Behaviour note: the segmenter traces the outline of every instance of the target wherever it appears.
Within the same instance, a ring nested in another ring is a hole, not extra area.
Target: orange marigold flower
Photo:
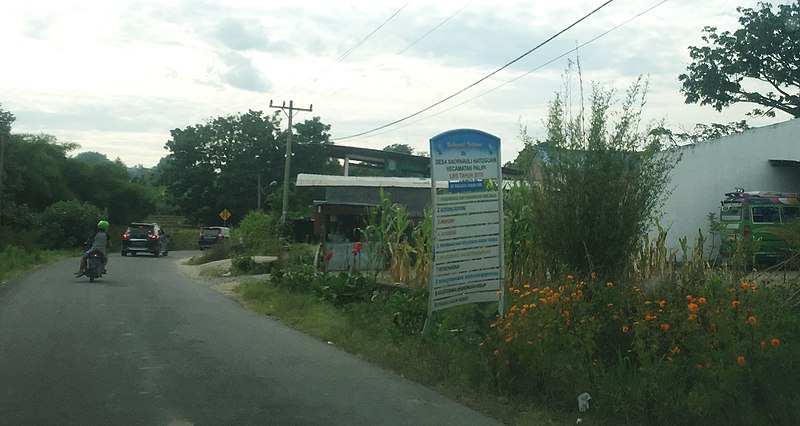
[[[537,299],[542,303],[545,304],[547,303],[547,299],[545,298],[541,298]]]
[[[499,356],[499,350],[496,349],[493,353],[493,354],[495,357]]]
[[[483,347],[484,346],[484,342],[480,342],[479,345],[479,347]]]
[[[509,343],[513,340],[513,336],[510,336],[505,339],[505,343]]]
[[[584,319],[582,319],[578,322],[581,324],[585,324],[586,320]]]
[[[692,321],[698,320],[697,319],[697,315],[695,314],[690,314],[688,317],[689,320]]]
[[[659,326],[663,329],[661,330],[668,331],[670,327],[671,326],[667,323],[664,323]]]
[[[779,346],[781,342],[780,341],[778,338],[772,338],[770,342],[773,347],[775,347]]]
[[[568,273],[567,278],[568,280],[572,280],[574,279],[573,275],[569,274]]]
[[[652,320],[653,319],[657,317],[651,315],[651,313],[650,315],[649,313],[645,315],[645,320],[648,321]]]
[[[706,303],[706,299],[703,297],[701,297],[697,299],[697,303],[700,304],[704,304]]]
[[[766,342],[765,340],[761,340],[760,343],[761,348],[764,349],[766,348]]]
[[[612,282],[607,282],[607,287],[615,286],[614,285],[614,283]]]
[[[738,356],[737,359],[737,364],[742,365],[744,365],[746,361],[744,356]]]
[[[519,289],[515,289],[514,292],[516,294],[520,294],[520,290]]]
[[[590,275],[592,279],[595,279],[597,275],[597,273],[593,271],[592,271]]]
[[[694,298],[690,295],[688,295],[685,297],[687,301],[692,302],[694,301]]]
[[[662,310],[665,307],[666,301],[664,300],[660,300],[658,303],[659,306]]]
[[[613,303],[609,303],[608,302],[607,307],[613,307]]]
[[[755,325],[757,321],[757,318],[754,316],[749,316],[746,322],[751,325]]]
[[[649,300],[646,300],[645,303],[645,305],[649,305],[653,303]]]
[[[621,329],[623,333],[627,333],[629,330],[628,326],[627,325],[623,325]]]
[[[693,303],[689,303],[688,306],[688,308],[690,312],[695,314],[699,312],[699,307],[697,304]]]
[[[673,354],[677,354],[681,352],[681,350],[677,345],[670,350]]]
[[[731,305],[732,309],[737,309],[741,302],[737,300],[735,300],[731,302]]]
[[[530,288],[530,285],[529,284],[525,284],[524,283],[523,288],[528,289]]]
[[[519,307],[516,305],[515,305],[511,307],[510,311],[513,312],[519,310]]]

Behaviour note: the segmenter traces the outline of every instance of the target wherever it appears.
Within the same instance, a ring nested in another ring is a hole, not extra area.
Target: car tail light
[[[151,234],[148,236],[152,239],[157,239],[157,235],[155,234]]]
[[[122,236],[123,239],[127,239],[129,238],[129,234],[127,233],[123,233]]]
[[[221,233],[220,232],[217,236],[218,239],[221,239],[223,237]]]

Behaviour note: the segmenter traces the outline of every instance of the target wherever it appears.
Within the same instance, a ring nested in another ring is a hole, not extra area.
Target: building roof
[[[431,188],[431,181],[429,178],[395,177],[355,176],[342,176],[311,174],[298,174],[296,186],[313,187],[387,187],[410,188]],[[448,188],[448,182],[444,181],[439,181],[437,187],[444,188]]]

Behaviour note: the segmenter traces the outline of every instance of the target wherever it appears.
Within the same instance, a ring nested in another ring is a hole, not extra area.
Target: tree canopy
[[[414,149],[410,145],[406,144],[395,143],[387,146],[383,148],[383,151],[399,153],[411,155],[414,154]]]
[[[751,116],[774,116],[775,110],[782,111],[796,118],[800,116],[800,17],[800,2],[777,5],[777,13],[769,3],[759,3],[759,9],[745,8],[740,7],[736,9],[741,15],[738,20],[742,27],[734,32],[720,31],[714,27],[704,27],[702,40],[707,44],[701,47],[689,46],[692,63],[687,67],[688,73],[679,75],[686,103],[699,103],[703,105],[710,105],[718,111],[740,102],[756,104],[762,106],[752,109]]]
[[[237,222],[249,211],[257,208],[258,182],[261,182],[262,199],[267,201],[271,209],[281,209],[274,201],[282,186],[285,162],[286,131],[281,131],[278,113],[265,117],[262,112],[250,110],[246,113],[214,118],[204,123],[170,131],[172,137],[164,147],[171,152],[160,167],[159,179],[174,197],[183,214],[196,220],[210,224],[219,223],[218,213],[225,208],[232,213],[232,221]],[[298,173],[320,173],[333,172],[339,165],[324,154],[323,145],[330,143],[329,126],[315,118],[294,124],[293,153],[291,176],[295,178]],[[297,207],[307,209],[307,205]]]

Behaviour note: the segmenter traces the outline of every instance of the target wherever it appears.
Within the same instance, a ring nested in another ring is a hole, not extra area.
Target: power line
[[[389,123],[367,131],[339,138],[333,140],[338,141],[349,139],[366,135],[410,119],[447,101],[477,85],[515,63],[531,53],[535,51],[586,19],[594,14],[615,0],[609,0],[573,23],[526,52],[494,71],[473,83],[449,96],[425,108],[407,116]]]
[[[533,73],[574,52],[590,44],[649,12],[670,0],[663,0],[653,6],[635,15],[621,23],[587,41],[536,67],[525,73],[492,88],[474,97],[443,110],[410,122],[398,127],[376,134],[376,136],[389,133],[437,116],[450,111],[466,104],[474,101],[496,90],[514,82]]]
[[[387,19],[371,32],[337,58],[333,65],[326,69],[319,72],[317,76],[311,77],[291,88],[288,92],[293,92],[300,87],[305,85],[310,81],[316,81],[319,75],[326,74],[334,68],[346,58],[355,51],[365,42],[402,11],[409,3],[403,5]]]
[[[401,55],[435,31],[452,19],[467,7],[470,3],[467,3],[434,27],[418,38],[394,54],[395,57]],[[323,97],[326,99],[339,93],[350,85],[345,85]],[[370,69],[367,73],[377,70],[381,68],[391,61],[390,59]]]

